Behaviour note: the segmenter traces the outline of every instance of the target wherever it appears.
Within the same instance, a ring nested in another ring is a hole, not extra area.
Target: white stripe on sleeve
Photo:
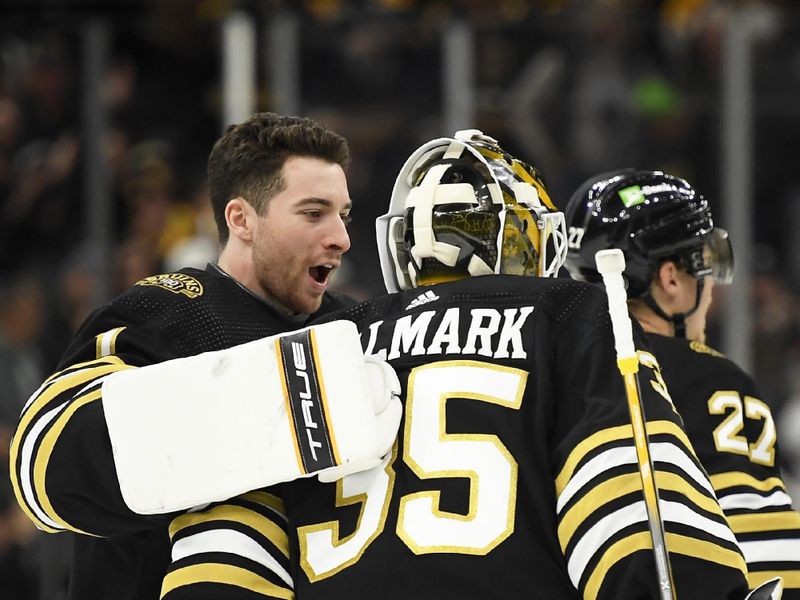
[[[742,509],[756,510],[769,507],[785,506],[787,509],[791,509],[791,499],[787,493],[781,490],[777,490],[768,496],[764,496],[754,493],[731,494],[719,497],[719,502],[723,510]]]
[[[744,554],[747,564],[762,562],[781,561],[797,561],[800,565],[800,539],[774,539],[770,540],[740,542],[740,546]]]
[[[238,531],[229,529],[221,529],[202,532],[185,537],[174,543],[172,549],[172,558],[174,562],[186,557],[209,552],[220,552],[237,555],[251,560],[260,564],[276,574],[284,583],[293,588],[293,581],[290,575],[269,552],[253,539]]]

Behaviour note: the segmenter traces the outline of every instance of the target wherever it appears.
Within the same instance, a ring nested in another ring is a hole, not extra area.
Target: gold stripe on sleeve
[[[226,520],[243,524],[257,531],[271,542],[288,558],[289,554],[289,544],[286,532],[267,517],[248,508],[231,504],[222,504],[208,510],[180,515],[172,521],[169,527],[169,534],[171,539],[184,528],[201,523]]]
[[[52,374],[42,384],[46,385],[55,379],[59,377],[68,371],[75,371],[88,366],[99,366],[105,364],[126,364],[119,357],[113,356],[107,356],[101,358],[74,364]]]
[[[735,534],[769,531],[788,530],[796,530],[800,529],[800,514],[793,511],[782,511],[778,512],[731,515],[727,517],[731,528]]]
[[[286,511],[284,503],[282,499],[275,495],[264,491],[258,490],[260,491],[253,491],[240,495],[241,498],[269,507],[284,516],[286,515]]]
[[[751,589],[756,587],[768,581],[777,577],[783,578],[784,589],[800,589],[800,571],[751,571],[747,575],[748,584]]]
[[[279,586],[260,576],[246,569],[232,565],[218,564],[198,564],[177,569],[167,574],[163,581],[160,598],[164,599],[171,591],[183,586],[206,583],[215,583],[233,586],[256,592],[268,597],[289,600],[294,599],[294,594],[292,590]]]
[[[752,475],[744,472],[732,471],[711,475],[710,480],[714,489],[718,491],[732,487],[742,486],[749,487],[764,492],[779,488],[785,491],[785,485],[779,477],[772,477],[762,480],[756,478]]]

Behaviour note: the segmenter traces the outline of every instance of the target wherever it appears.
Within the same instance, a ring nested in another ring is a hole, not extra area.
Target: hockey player
[[[715,492],[747,560],[751,587],[778,575],[784,579],[784,599],[800,597],[800,516],[793,508],[780,474],[776,430],[769,407],[751,378],[735,364],[705,344],[705,323],[715,282],[727,283],[732,279],[733,259],[726,232],[715,227],[706,201],[687,181],[662,172],[624,169],[589,179],[570,198],[566,211],[569,236],[569,256],[565,264],[574,278],[595,283],[601,282],[594,263],[595,251],[615,247],[624,251],[630,312],[643,327],[653,353],[641,353],[643,361],[659,360],[671,396],[684,421],[686,431],[710,477]]]
[[[405,413],[397,445],[382,467],[358,473],[326,486],[312,480],[297,480],[282,487],[291,533],[292,577],[297,598],[461,599],[466,598],[661,598],[623,384],[615,362],[613,337],[604,293],[592,285],[554,277],[567,253],[563,215],[557,212],[537,171],[501,150],[496,141],[472,129],[425,144],[409,157],[394,186],[389,213],[378,220],[378,239],[384,279],[391,294],[336,314],[357,323],[366,353],[387,359],[401,377]],[[657,361],[642,359],[641,381],[677,597],[682,599],[741,598],[746,593],[745,562],[664,387]],[[641,348],[641,330],[635,327],[636,345]]]
[[[262,113],[228,129],[210,153],[208,168],[210,193],[222,248],[218,264],[148,277],[93,313],[84,323],[53,374],[37,390],[23,409],[10,451],[12,482],[19,504],[40,529],[50,532],[76,531],[70,598],[85,600],[152,600],[157,598],[170,562],[169,524],[186,511],[282,481],[317,474],[331,478],[378,463],[392,445],[400,418],[399,402],[386,392],[393,374],[376,361],[365,362],[354,325],[347,323],[305,330],[305,341],[289,346],[265,337],[302,326],[309,318],[348,304],[325,289],[350,244],[346,227],[351,206],[344,170],[350,159],[346,140],[310,120]],[[281,386],[309,375],[325,395],[323,409],[297,396],[288,406]],[[200,567],[181,574],[185,589],[236,569],[211,557]],[[243,521],[280,549],[288,544],[282,524],[257,515]],[[247,506],[268,506],[270,497],[255,491],[228,514],[249,514]],[[276,593],[292,595],[285,579],[274,574]],[[190,549],[178,546],[175,552],[204,552],[201,538]]]

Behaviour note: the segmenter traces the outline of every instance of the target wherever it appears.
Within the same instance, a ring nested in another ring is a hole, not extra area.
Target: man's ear
[[[671,260],[666,260],[661,263],[654,276],[654,284],[665,294],[670,298],[675,296],[678,292],[680,284],[678,277],[679,270],[675,262]]]
[[[225,218],[230,233],[230,237],[235,237],[245,242],[252,241],[255,221],[255,212],[252,206],[241,197],[237,197],[229,201],[225,208]]]

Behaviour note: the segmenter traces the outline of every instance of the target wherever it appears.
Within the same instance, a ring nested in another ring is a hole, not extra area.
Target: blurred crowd
[[[206,156],[221,129],[220,22],[235,7],[251,12],[263,33],[277,11],[288,11],[299,20],[301,112],[344,134],[352,144],[353,164],[348,176],[354,201],[353,246],[335,285],[360,300],[383,291],[374,240],[373,218],[385,211],[394,178],[406,155],[422,141],[443,134],[442,36],[452,22],[468,23],[474,37],[475,125],[501,140],[505,148],[540,168],[557,204],[564,205],[577,184],[589,175],[620,167],[660,168],[685,177],[709,198],[720,223],[725,226],[725,199],[720,197],[720,86],[724,22],[731,10],[747,11],[757,38],[755,58],[754,170],[756,258],[752,292],[754,304],[754,375],[780,424],[787,480],[800,482],[800,437],[791,434],[800,424],[800,250],[800,173],[791,165],[800,135],[800,12],[792,2],[701,0],[626,1],[598,0],[468,0],[447,2],[403,0],[306,0],[302,2],[210,0],[139,1],[104,3],[57,0],[0,0],[0,395],[0,469],[7,469],[8,439],[25,400],[54,367],[75,330],[92,308],[97,273],[104,260],[113,265],[109,293],[114,295],[142,277],[187,266],[204,266],[217,252],[216,235],[204,184]],[[112,256],[101,256],[87,243],[87,224],[82,55],[86,22],[98,17],[109,27],[111,48],[100,91],[110,118],[100,149],[110,184]],[[0,485],[0,595],[5,598],[57,600],[64,591],[67,544],[39,535],[17,509],[5,474]],[[255,100],[259,109],[270,110],[275,93],[262,75]],[[718,345],[724,290],[711,318],[710,342]],[[268,56],[261,52],[258,72],[269,72]]]

